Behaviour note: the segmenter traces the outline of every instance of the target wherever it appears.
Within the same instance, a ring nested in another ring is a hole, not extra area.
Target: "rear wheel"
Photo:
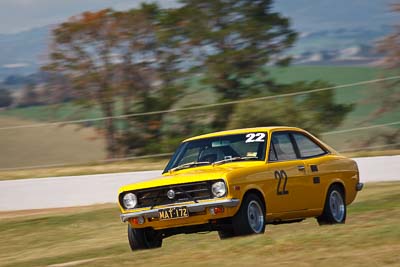
[[[329,188],[326,198],[323,212],[321,216],[317,217],[318,222],[320,225],[345,223],[347,210],[346,211],[345,195],[341,187],[337,185],[334,185]]]
[[[128,225],[128,238],[130,247],[132,251],[137,250],[147,249],[158,248],[162,246],[162,238],[158,235],[156,231],[150,228],[136,229],[131,227],[131,225]]]
[[[256,194],[250,193],[244,197],[242,204],[239,210],[232,220],[233,234],[236,235],[241,235],[260,234],[264,233],[265,229],[265,209],[264,204],[261,200]]]

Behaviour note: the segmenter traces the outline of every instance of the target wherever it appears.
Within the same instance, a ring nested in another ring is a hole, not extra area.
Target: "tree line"
[[[82,13],[57,26],[53,31],[49,54],[50,61],[43,69],[48,72],[54,72],[68,80],[68,87],[74,91],[74,101],[84,107],[98,106],[106,119],[102,126],[106,140],[108,154],[110,158],[118,156],[163,152],[172,150],[182,138],[192,135],[212,131],[241,127],[276,125],[287,125],[303,127],[316,133],[334,128],[339,125],[353,106],[334,103],[334,92],[328,91],[261,102],[244,103],[199,110],[131,117],[115,120],[114,115],[149,112],[170,109],[178,105],[185,106],[191,103],[182,103],[193,94],[193,81],[198,82],[200,90],[210,90],[217,99],[193,99],[197,104],[221,103],[234,100],[314,89],[329,86],[325,81],[278,84],[270,77],[267,66],[289,66],[291,58],[285,52],[296,43],[297,33],[292,29],[290,19],[274,11],[272,0],[252,1],[214,0],[210,1],[184,0],[178,8],[162,9],[155,4],[143,4],[138,8],[127,11],[115,11],[111,9]],[[56,79],[50,86],[61,89]]]

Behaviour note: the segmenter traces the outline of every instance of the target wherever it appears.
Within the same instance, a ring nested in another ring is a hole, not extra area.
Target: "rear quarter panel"
[[[315,189],[312,195],[313,195],[314,201],[312,201],[312,208],[323,209],[327,193],[330,186],[335,183],[339,183],[344,186],[346,202],[347,205],[354,201],[356,194],[356,185],[359,181],[359,174],[357,166],[354,160],[338,155],[328,155],[308,161],[307,169],[311,176],[316,176],[320,177],[320,184],[314,184]],[[318,173],[310,173],[310,165],[318,165]]]

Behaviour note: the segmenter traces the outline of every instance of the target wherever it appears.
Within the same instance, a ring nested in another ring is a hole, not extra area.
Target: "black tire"
[[[150,228],[136,229],[131,227],[131,225],[128,225],[128,238],[130,247],[132,251],[137,250],[150,249],[154,248],[158,248],[162,246],[162,238],[157,235],[157,232]]]
[[[329,189],[326,197],[325,202],[323,213],[317,219],[319,225],[338,224],[345,223],[347,213],[347,209],[346,205],[345,196],[343,189],[338,185],[332,185]]]
[[[235,232],[234,234],[233,229],[223,229],[218,231],[219,238],[222,240],[230,238],[235,237]]]
[[[244,197],[240,208],[236,215],[233,217],[232,221],[233,235],[238,236],[256,234],[263,234],[265,231],[265,227],[266,221],[265,217],[266,211],[265,206],[263,202],[256,194],[250,193]]]

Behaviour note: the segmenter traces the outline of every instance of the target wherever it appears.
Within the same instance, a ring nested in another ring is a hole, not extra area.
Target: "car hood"
[[[258,161],[259,162],[235,162],[219,165],[214,166],[210,165],[185,169],[177,171],[169,172],[165,173],[160,177],[155,178],[150,180],[127,185],[120,188],[119,193],[123,192],[149,188],[163,186],[186,183],[206,181],[209,180],[224,179],[229,173],[242,168],[254,166],[264,165],[266,163]]]

